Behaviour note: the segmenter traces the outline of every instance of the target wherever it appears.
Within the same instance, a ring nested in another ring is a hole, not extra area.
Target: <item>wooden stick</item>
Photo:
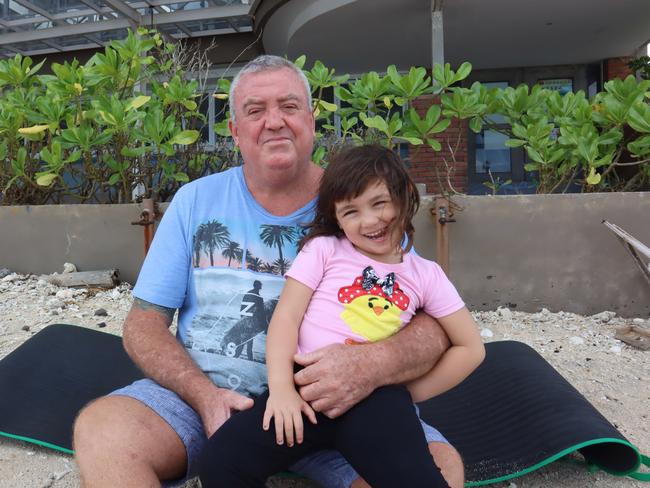
[[[44,275],[39,277],[54,285],[66,287],[93,286],[111,288],[119,284],[119,271],[116,269],[105,270],[78,272],[60,274]]]
[[[616,329],[615,338],[639,349],[647,351],[650,350],[650,330],[644,328],[633,326],[627,326]]]

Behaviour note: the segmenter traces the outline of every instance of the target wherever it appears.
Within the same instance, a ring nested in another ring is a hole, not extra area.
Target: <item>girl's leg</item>
[[[418,417],[409,394],[404,386],[389,386],[377,389],[374,393],[351,409],[338,420],[335,446],[366,481],[374,488],[403,486],[428,488],[449,487],[432,458]]]
[[[236,413],[210,438],[200,458],[199,475],[203,488],[263,488],[268,477],[286,469],[302,457],[333,443],[334,433],[333,422],[323,415],[317,415],[318,424],[314,425],[303,416],[304,426],[304,440],[302,444],[294,444],[293,448],[286,445],[277,445],[273,426],[267,431],[262,430],[262,422],[268,396],[268,392],[256,399],[254,405],[251,409]]]

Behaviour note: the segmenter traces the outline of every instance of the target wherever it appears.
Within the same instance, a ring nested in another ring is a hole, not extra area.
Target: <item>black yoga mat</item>
[[[458,387],[421,405],[422,416],[440,430],[461,453],[465,461],[468,486],[476,486],[504,480],[527,473],[578,449],[588,461],[609,472],[643,479],[647,475],[636,473],[642,461],[648,462],[632,445],[535,351],[522,343],[507,341],[487,344],[487,358],[480,368]],[[46,327],[0,361],[0,434],[66,452],[72,453],[71,431],[74,418],[87,402],[143,377],[124,352],[120,337],[76,326],[59,324]]]
[[[143,376],[124,351],[121,337],[77,326],[58,324],[44,328],[0,361],[0,434],[72,454],[72,426],[77,414],[90,400],[102,396]]]
[[[648,464],[648,458],[640,455],[637,449],[539,354],[526,344],[514,341],[486,343],[486,358],[481,366],[460,385],[444,394],[420,404],[421,417],[441,431],[460,452],[465,462],[467,486],[479,486],[506,480],[525,474],[552,462],[574,451],[580,451],[587,463],[615,475],[629,475],[640,480],[650,481],[650,474],[637,472],[642,464]]]

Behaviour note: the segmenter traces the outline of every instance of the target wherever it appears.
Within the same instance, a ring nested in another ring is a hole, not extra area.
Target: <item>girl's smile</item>
[[[397,215],[397,211],[387,187],[383,181],[378,181],[369,186],[358,196],[348,200],[343,200],[335,203],[335,210],[338,223],[348,239],[359,252],[378,261],[388,263],[396,263],[401,262],[401,250],[399,246],[401,232],[393,225]]]

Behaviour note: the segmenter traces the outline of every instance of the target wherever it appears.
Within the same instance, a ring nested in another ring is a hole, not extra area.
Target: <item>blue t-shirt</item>
[[[270,214],[254,200],[246,185],[241,166],[220,173],[205,177],[185,185],[178,191],[163,217],[132,293],[140,299],[165,307],[180,309],[177,337],[197,364],[218,386],[232,389],[244,394],[260,394],[266,389],[265,346],[268,324],[284,283],[283,277],[297,254],[297,245],[314,216],[315,200],[290,215],[281,217]]]

